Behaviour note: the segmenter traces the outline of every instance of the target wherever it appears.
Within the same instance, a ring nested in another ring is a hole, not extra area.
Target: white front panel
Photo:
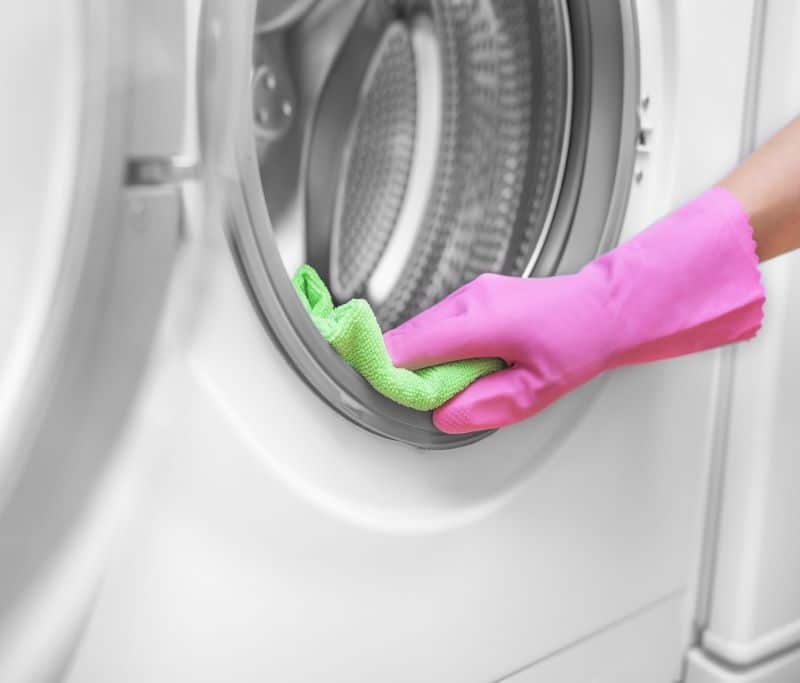
[[[710,626],[703,639],[704,645],[719,656],[742,665],[800,643],[800,468],[800,431],[798,427],[798,399],[800,380],[800,251],[761,266],[767,297],[764,326],[756,341],[737,348],[720,534]],[[800,29],[800,5],[790,0],[772,0],[767,7],[756,140],[762,141],[800,112],[800,46],[796,38]]]
[[[153,465],[146,495],[123,541],[71,675],[70,683],[208,681],[488,681],[515,672],[647,608],[684,601],[695,567],[717,371],[717,353],[619,371],[574,394],[536,418],[464,449],[441,453],[420,452],[364,433],[326,407],[298,378],[269,339],[246,296],[226,244],[210,235],[178,282],[184,295],[171,320],[171,356],[167,356],[147,396],[139,443]],[[646,87],[650,88],[656,131],[642,182],[634,188],[625,231],[629,234],[719,178],[734,162],[738,153],[751,5],[689,2],[640,5]],[[676,676],[679,665],[676,642],[689,627],[688,611],[658,647],[650,674],[660,677],[672,657]],[[592,402],[583,420],[565,424],[576,403]]]
[[[676,596],[651,607],[582,641],[549,656],[518,673],[513,674],[502,681],[509,683],[643,683],[674,681],[675,663],[681,656],[683,651],[678,635],[684,613],[681,596]]]

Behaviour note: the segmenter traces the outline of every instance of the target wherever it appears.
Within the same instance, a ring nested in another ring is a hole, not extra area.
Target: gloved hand
[[[511,366],[477,381],[434,412],[434,423],[443,432],[458,433],[502,427],[535,414],[566,393],[609,368],[673,357],[753,337],[761,326],[763,295],[751,227],[738,201],[726,190],[716,187],[662,219],[621,246],[589,263],[578,274],[536,279],[491,275],[481,276],[384,336],[393,363],[398,367],[417,368],[458,359],[499,356]]]

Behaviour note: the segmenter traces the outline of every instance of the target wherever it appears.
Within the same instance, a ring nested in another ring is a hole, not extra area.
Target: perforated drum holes
[[[366,3],[345,29],[329,30],[342,14],[320,1],[307,19],[322,38],[302,44],[303,31],[288,31],[281,39],[298,92],[312,90],[305,82],[320,81],[306,103],[305,134],[294,137],[294,154],[303,158],[295,192],[305,199],[292,224],[275,227],[279,230],[305,231],[306,258],[323,274],[339,301],[360,295],[369,298],[383,327],[392,326],[425,308],[473,277],[488,271],[522,274],[529,270],[541,238],[546,233],[560,185],[570,121],[571,52],[566,7],[563,0],[402,0]],[[277,104],[271,105],[268,70],[256,63],[261,108],[256,111],[256,130],[263,134],[284,122]],[[285,189],[264,181],[266,203],[285,206]],[[263,164],[280,164],[286,155],[286,142],[271,157],[267,146]],[[318,54],[324,41],[339,44],[325,65]],[[317,62],[321,65],[316,74],[302,71]]]

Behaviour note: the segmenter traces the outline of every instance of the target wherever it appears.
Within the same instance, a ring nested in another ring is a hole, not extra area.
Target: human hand
[[[752,337],[760,327],[763,296],[752,234],[747,217],[734,197],[724,189],[715,188],[671,214],[620,247],[592,261],[575,275],[531,279],[483,274],[426,311],[383,336],[395,366],[417,368],[463,358],[498,356],[511,366],[479,380],[433,412],[434,425],[446,433],[462,433],[506,426],[535,414],[571,390],[609,368],[675,356]]]

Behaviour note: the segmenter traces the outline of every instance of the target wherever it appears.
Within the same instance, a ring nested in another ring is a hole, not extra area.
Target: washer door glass
[[[434,431],[428,414],[415,414],[377,396],[320,341],[291,294],[287,276],[304,261],[312,264],[328,283],[336,301],[366,297],[385,330],[401,323],[484,271],[517,275],[552,274],[568,237],[587,155],[594,74],[591,31],[607,24],[605,39],[616,38],[615,60],[604,60],[606,76],[617,85],[605,91],[614,125],[603,131],[616,142],[606,160],[608,177],[615,178],[623,87],[624,13],[616,3],[603,3],[608,19],[593,21],[591,4],[564,0],[315,0],[287,12],[279,3],[259,2],[254,17],[250,97],[240,131],[239,178],[243,191],[234,206],[233,241],[248,283],[265,320],[305,379],[340,411],[373,431],[428,447],[457,445],[477,437],[447,437]],[[590,239],[596,249],[606,226],[606,204]],[[551,255],[537,267],[547,247]]]

